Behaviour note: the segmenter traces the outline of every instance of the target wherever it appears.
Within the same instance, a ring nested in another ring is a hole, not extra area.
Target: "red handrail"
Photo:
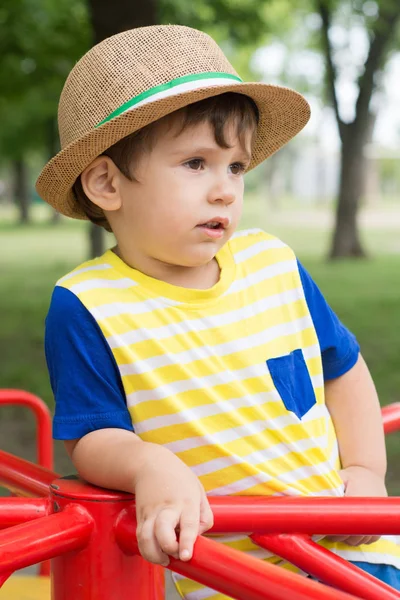
[[[394,589],[347,561],[315,543],[308,535],[290,534],[256,535],[250,536],[256,544],[270,551],[300,568],[317,579],[335,588],[343,589],[347,592],[358,596],[364,600],[398,600],[400,596]]]
[[[322,586],[318,583],[266,562],[203,537],[199,537],[196,542],[192,559],[187,563],[171,558],[169,568],[173,571],[200,582],[232,598],[247,600],[280,600],[284,599],[297,600],[356,600],[357,596],[350,595],[338,589]]]
[[[255,543],[282,557],[318,579],[365,600],[400,600],[400,593],[373,578],[310,540],[309,534],[377,534],[400,535],[400,498],[313,498],[219,497],[209,498],[214,516],[214,525],[210,532],[227,533],[259,532],[251,536]],[[239,563],[248,571],[248,567],[243,558],[226,562],[228,556],[198,540],[195,547],[202,550],[188,564],[171,559],[169,568],[232,596],[232,589],[215,587],[220,573],[219,564],[222,560],[229,565],[229,580],[233,582],[235,594],[245,585]],[[117,541],[126,552],[137,552],[135,508],[133,504],[121,512],[116,527]],[[209,570],[204,570],[200,579],[197,566],[202,569],[209,563],[214,577],[208,580]],[[287,596],[272,596],[282,598]],[[314,597],[310,591],[310,598]]]
[[[210,499],[215,522],[212,532],[222,533],[251,532],[255,542],[342,591],[319,584],[205,538],[197,539],[192,560],[185,564],[171,557],[169,568],[239,600],[274,600],[337,599],[392,600],[400,598],[400,594],[314,543],[310,538],[310,534],[400,534],[400,498],[347,498],[219,497]],[[42,499],[0,499],[0,527],[9,527],[0,531],[0,586],[13,570],[54,556],[53,585],[53,600],[88,600],[94,596],[98,600],[112,600],[129,595],[134,589],[138,600],[162,600],[162,584],[159,577],[160,569],[139,558],[136,540],[135,508],[132,496],[89,486],[73,478],[57,479],[57,473],[0,451],[0,483],[21,495],[38,496]],[[400,428],[400,403],[381,410],[386,434]],[[118,591],[115,585],[118,572]]]
[[[384,427],[385,434],[395,432],[400,430],[400,401],[386,406],[382,408],[382,415]]]
[[[9,527],[46,516],[49,514],[49,498],[34,499],[14,498],[0,498],[0,529]]]
[[[6,452],[0,450],[0,484],[20,496],[30,496],[47,497],[49,493],[49,487],[52,482],[60,476],[49,470]]]
[[[38,464],[45,468],[53,470],[53,450],[51,414],[45,403],[38,397],[30,393],[23,390],[11,389],[0,389],[0,405],[18,405],[23,406],[32,411],[36,419],[36,437],[37,459]],[[48,562],[39,564],[39,574],[43,576],[50,574],[50,566]],[[47,495],[48,491],[41,494],[36,494],[38,488],[34,488],[32,492],[28,490],[29,495]],[[4,485],[18,494],[17,487],[11,488],[6,483],[7,479],[3,478]],[[26,491],[20,490],[19,493],[25,495]],[[4,464],[3,466],[3,475],[4,473]],[[28,477],[25,477],[25,483]]]
[[[400,535],[400,497],[382,498],[351,498],[347,497],[335,498],[307,497],[301,498],[265,497],[208,497],[214,516],[214,524],[210,531],[212,533],[241,533],[250,532],[262,534],[294,533],[328,535],[348,534],[353,535]],[[130,539],[135,540],[136,525],[135,506],[133,501],[121,514],[119,524],[128,545]],[[132,541],[131,549],[136,547]]]
[[[29,408],[34,414],[36,418],[37,428],[37,461],[40,466],[53,470],[53,451],[51,415],[49,410],[45,403],[38,397],[32,394],[22,390],[12,389],[0,389],[0,405],[20,405]]]
[[[0,573],[5,573],[26,567],[71,551],[81,549],[87,545],[94,525],[90,516],[78,506],[69,506],[62,512],[48,516],[38,520],[25,523],[0,531]]]
[[[53,501],[51,505],[57,514],[4,530],[0,534],[0,572],[6,575],[13,569],[78,548],[85,548],[86,554],[73,553],[57,559],[63,565],[83,559],[86,572],[84,577],[75,569],[79,589],[90,589],[90,577],[94,577],[93,571],[85,567],[99,560],[102,550],[102,542],[112,546],[116,540],[126,555],[137,552],[134,499],[126,494],[118,494],[76,482],[73,490],[70,482],[62,479],[52,484]],[[381,515],[385,533],[400,534],[400,498],[372,499],[372,509],[365,515],[365,498],[303,498],[304,502],[297,502],[297,498],[231,498],[210,498],[215,518],[215,531],[257,530],[266,535],[272,527],[284,532],[304,522],[304,513],[315,519],[323,514],[325,518],[320,528],[336,533],[376,533],[376,516]],[[343,593],[323,587],[219,544],[212,540],[200,538],[197,542],[193,559],[188,564],[171,559],[170,569],[193,578],[239,600],[272,600],[289,597],[293,600],[306,598],[337,599],[346,597]],[[65,578],[66,567],[62,565],[57,573],[58,590],[70,591],[69,578]],[[110,518],[115,520],[115,533],[110,537],[104,525],[104,510],[110,512]],[[387,600],[400,597],[395,591],[387,596],[385,587],[379,586],[380,600]],[[99,600],[112,599],[110,582],[103,582],[105,596],[96,596]],[[312,573],[316,554],[309,561],[302,559]],[[100,543],[95,540],[86,545],[95,529]],[[64,600],[64,592],[59,591],[53,600]],[[160,596],[138,596],[143,600],[154,600]],[[340,580],[341,588],[346,587],[348,576],[344,581]],[[123,568],[122,557],[115,561]],[[279,554],[285,556],[287,551],[280,548]],[[89,599],[90,595],[82,595],[78,599]],[[359,593],[358,598],[373,598]],[[352,518],[347,518],[351,507]],[[113,497],[118,506],[113,507]],[[386,518],[386,508],[391,516]],[[76,498],[70,497],[71,489]],[[100,559],[107,561],[108,555]],[[361,578],[368,580],[362,573]],[[25,500],[29,503],[37,500]]]

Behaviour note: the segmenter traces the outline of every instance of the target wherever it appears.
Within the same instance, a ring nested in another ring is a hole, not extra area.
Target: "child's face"
[[[250,161],[253,131],[246,132],[243,146],[237,137],[235,123],[227,124],[225,135],[229,148],[222,148],[216,143],[213,130],[209,123],[205,122],[190,127],[177,134],[177,127],[166,128],[159,133],[157,141],[151,151],[141,156],[138,164],[132,165],[136,182],[123,178],[121,189],[122,205],[112,224],[122,255],[127,262],[140,266],[144,261],[155,261],[166,266],[191,267],[203,266],[210,262],[235,231],[241,215],[244,189],[243,173]]]

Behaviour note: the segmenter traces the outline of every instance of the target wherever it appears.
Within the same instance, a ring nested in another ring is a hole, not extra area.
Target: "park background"
[[[56,118],[57,102],[65,78],[75,62],[94,43],[126,28],[158,23],[176,23],[204,29],[218,41],[244,79],[287,85],[303,92],[313,109],[310,122],[297,138],[246,177],[245,205],[241,228],[262,227],[290,244],[304,263],[343,322],[356,334],[377,386],[382,405],[400,401],[400,90],[400,5],[397,0],[301,0],[295,3],[284,0],[155,0],[2,0],[0,7],[0,268],[0,387],[23,388],[43,398],[52,409],[54,404],[46,369],[43,344],[45,318],[55,281],[82,261],[113,244],[112,236],[89,224],[63,218],[40,200],[34,189],[35,180],[45,162],[58,151]],[[31,460],[34,456],[34,422],[23,410],[3,409],[0,415],[1,447]],[[388,437],[389,470],[388,481],[390,494],[400,495],[400,437]],[[56,443],[56,469],[64,474],[72,470],[61,444]]]

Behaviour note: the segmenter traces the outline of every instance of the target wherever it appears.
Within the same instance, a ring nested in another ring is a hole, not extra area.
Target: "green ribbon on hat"
[[[217,79],[222,81],[231,80],[242,84],[242,80],[237,76],[228,73],[218,72],[206,72],[192,75],[182,76],[164,84],[159,85],[149,89],[136,96],[123,104],[95,126],[96,128],[118,116],[126,112],[147,100],[147,99],[157,95],[161,98],[172,96],[177,94],[176,88],[180,86],[185,87],[185,91],[189,91],[197,89],[202,86],[193,86],[192,88],[186,84],[208,80],[213,80],[214,86],[219,84],[214,83]],[[157,98],[153,98],[154,102]]]

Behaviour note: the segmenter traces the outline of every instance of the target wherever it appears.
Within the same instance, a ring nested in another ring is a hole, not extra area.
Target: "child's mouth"
[[[205,223],[198,225],[197,227],[202,229],[207,236],[215,239],[221,238],[223,236],[225,229],[229,223],[229,219],[221,219],[209,221]]]
[[[202,227],[212,229],[224,229],[222,224],[220,222],[212,221],[200,225],[200,227]]]

